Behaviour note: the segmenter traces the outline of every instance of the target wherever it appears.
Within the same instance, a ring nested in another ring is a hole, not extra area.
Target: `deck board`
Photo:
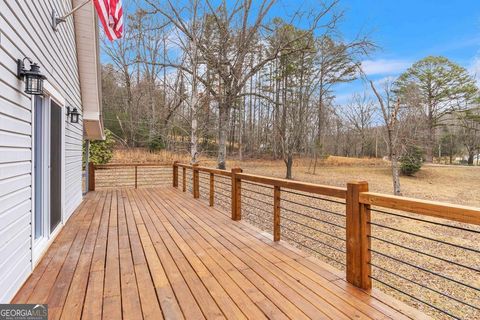
[[[309,319],[394,319],[423,318],[420,313],[407,312],[393,303],[387,304],[345,282],[343,275],[335,269],[282,242],[274,244],[269,236],[245,222],[234,222],[221,210],[209,206],[174,188],[161,187],[140,189],[115,189],[90,193],[60,233],[12,302],[19,303],[49,303],[50,319],[163,319]]]

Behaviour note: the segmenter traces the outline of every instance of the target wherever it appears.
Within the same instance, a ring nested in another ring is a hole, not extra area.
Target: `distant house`
[[[99,60],[97,19],[92,2],[83,7],[59,25],[56,31],[52,28],[52,10],[64,14],[83,1],[79,0],[6,1],[2,0],[0,4],[0,303],[9,302],[31,273],[36,264],[82,200],[82,140],[103,139],[103,128],[101,112],[101,88],[99,74]],[[33,76],[18,78],[17,59],[24,63],[23,68],[27,71],[38,71],[45,76],[42,96],[24,92],[33,83],[32,92],[36,90]],[[79,116],[78,124],[71,113],[75,108]],[[32,63],[38,64],[39,69],[32,68]]]

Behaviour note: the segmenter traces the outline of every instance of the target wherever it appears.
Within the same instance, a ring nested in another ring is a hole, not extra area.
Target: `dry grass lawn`
[[[473,167],[463,166],[431,165],[424,165],[420,171],[413,177],[401,177],[402,192],[404,196],[433,200],[480,207],[480,166]],[[335,186],[346,186],[347,182],[355,180],[367,180],[371,191],[391,194],[392,190],[392,185],[389,162],[379,159],[363,159],[339,157],[332,156],[320,163],[314,175],[309,169],[310,159],[296,159],[294,163],[293,175],[295,180],[304,181]],[[176,160],[188,163],[188,156],[175,154],[164,151],[157,153],[150,153],[140,149],[115,151],[112,163],[139,163],[172,162]],[[252,160],[240,161],[230,160],[226,163],[229,168],[237,166],[243,168],[247,172],[284,178],[285,173],[285,166],[282,161],[260,160]],[[201,157],[200,164],[206,166],[216,166],[215,159]]]

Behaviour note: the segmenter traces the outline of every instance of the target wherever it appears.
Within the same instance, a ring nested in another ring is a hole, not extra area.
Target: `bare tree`
[[[162,15],[190,40],[196,38],[197,49],[205,63],[206,68],[215,72],[218,77],[218,82],[213,85],[202,78],[198,79],[216,100],[218,108],[218,168],[225,168],[227,133],[230,111],[235,105],[249,79],[259,72],[267,63],[276,59],[279,53],[289,47],[290,43],[281,43],[267,52],[260,59],[256,58],[252,64],[250,58],[254,49],[260,45],[259,40],[262,32],[268,32],[269,29],[265,22],[268,13],[276,1],[272,0],[261,0],[253,10],[251,0],[239,1],[228,5],[226,0],[221,1],[219,5],[214,5],[211,1],[207,0],[201,14],[210,26],[210,32],[206,32],[200,38],[189,29],[187,22],[192,19],[187,13],[193,11],[180,8],[168,0],[166,7],[158,5],[154,0],[146,0],[151,8],[150,13]],[[339,0],[334,0],[322,6],[312,17],[309,29],[313,30],[317,28],[322,17],[327,21],[321,25],[328,29],[335,24],[337,17],[333,9]],[[181,68],[187,72],[192,73],[191,69],[180,65],[170,64],[170,66]],[[191,2],[187,8],[192,6]]]
[[[467,151],[468,157],[467,161],[468,165],[474,165],[474,160],[475,154],[480,148],[480,111],[473,108],[467,110],[455,113],[459,123],[460,138],[464,146]],[[478,153],[477,158],[478,160]]]
[[[367,143],[367,135],[371,128],[374,116],[375,107],[373,103],[370,99],[365,93],[362,95],[356,93],[352,97],[351,101],[345,106],[345,110],[343,112],[348,122],[353,129],[360,137],[361,143],[359,156],[364,157]]]
[[[378,101],[380,108],[386,132],[386,140],[388,149],[388,153],[391,164],[393,187],[393,193],[396,195],[401,195],[400,177],[399,158],[400,149],[402,148],[400,133],[399,119],[400,109],[400,100],[394,100],[391,88],[391,84],[385,83],[383,95],[379,93],[375,86],[373,81],[369,81],[372,90]]]
[[[316,69],[317,75],[315,78],[316,86],[318,90],[317,117],[317,124],[316,141],[314,145],[314,159],[313,173],[315,174],[318,156],[322,151],[323,144],[322,140],[326,124],[326,109],[333,98],[333,88],[336,84],[348,82],[355,80],[358,75],[358,68],[360,64],[360,59],[374,49],[375,45],[366,37],[359,37],[353,41],[349,42],[344,42],[333,37],[330,35],[326,34],[316,39]]]

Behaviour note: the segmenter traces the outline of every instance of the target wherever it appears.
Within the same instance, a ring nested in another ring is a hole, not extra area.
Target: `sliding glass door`
[[[34,192],[34,238],[36,245],[45,235],[45,213],[46,209],[44,200],[43,199],[46,180],[45,179],[46,155],[43,148],[46,134],[45,121],[45,111],[43,98],[39,96],[35,96],[33,109],[34,117],[34,156],[33,154],[34,161],[33,176]]]
[[[42,97],[36,96],[33,105],[34,125],[33,136],[33,184],[34,192],[33,215],[32,219],[33,225],[32,231],[33,239],[33,258],[35,261],[44,250],[51,234],[55,232],[57,228],[62,222],[62,197],[63,195],[62,184],[63,127],[63,108],[57,103],[49,97]]]
[[[62,155],[62,109],[58,104],[51,100],[50,107],[50,230],[53,231],[58,226],[61,221],[62,215],[61,201],[62,197],[61,178],[61,169],[62,163],[61,159]]]

